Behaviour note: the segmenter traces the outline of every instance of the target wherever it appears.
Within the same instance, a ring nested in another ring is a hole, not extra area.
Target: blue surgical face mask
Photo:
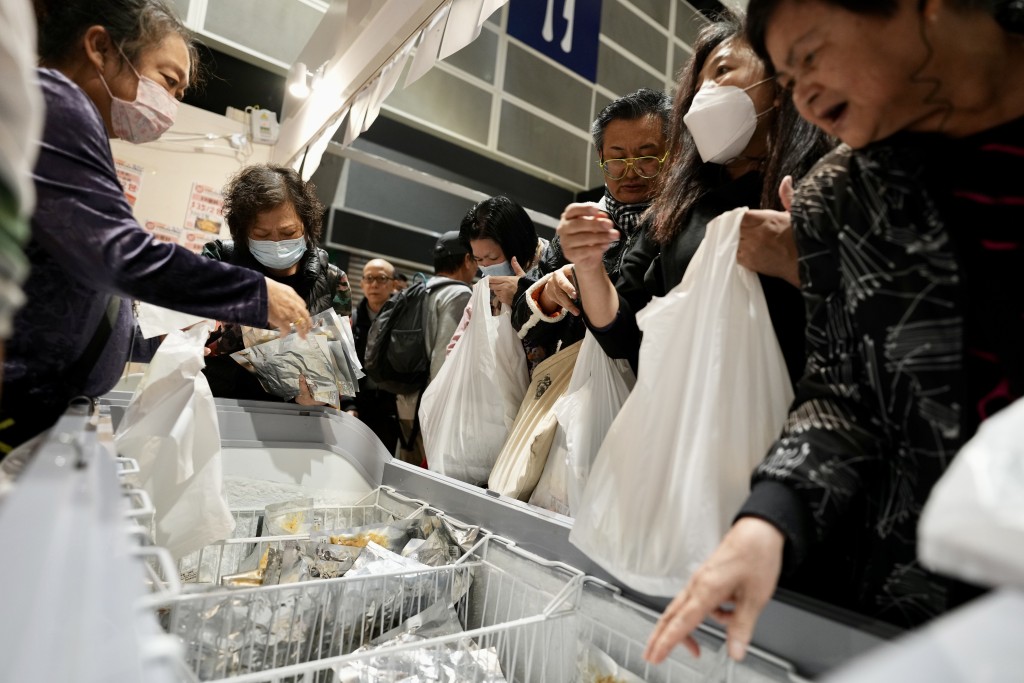
[[[513,269],[509,261],[503,261],[499,263],[487,266],[481,266],[480,269],[484,276],[511,276],[515,274]]]
[[[307,248],[305,237],[301,237],[294,239],[277,241],[248,239],[249,249],[255,259],[265,267],[276,270],[282,270],[293,266],[302,258]]]

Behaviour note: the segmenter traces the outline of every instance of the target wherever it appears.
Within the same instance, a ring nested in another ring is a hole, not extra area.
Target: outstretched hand
[[[312,327],[312,320],[304,301],[293,288],[267,277],[266,282],[268,301],[268,322],[270,326],[279,330],[282,338],[295,329],[303,339]]]
[[[699,646],[691,634],[707,615],[726,626],[728,655],[735,660],[742,660],[752,637],[757,619],[773,593],[781,571],[784,536],[776,527],[759,518],[745,517],[736,522],[710,557],[693,575],[687,585],[670,604],[661,617],[648,641],[643,657],[653,663],[661,663],[676,645],[683,644],[694,657],[699,656]],[[722,606],[732,602],[731,610]]]

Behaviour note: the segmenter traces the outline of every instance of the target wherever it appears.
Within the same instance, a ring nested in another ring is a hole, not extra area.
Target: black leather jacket
[[[311,314],[316,314],[324,311],[333,306],[339,316],[351,316],[351,291],[346,273],[329,262],[327,252],[320,247],[306,252],[302,258],[297,275],[301,274],[301,278],[272,278],[293,286],[298,294],[303,297]],[[206,244],[202,252],[202,256],[255,270],[269,276],[264,266],[257,261],[247,249],[237,249],[234,240],[215,240]]]

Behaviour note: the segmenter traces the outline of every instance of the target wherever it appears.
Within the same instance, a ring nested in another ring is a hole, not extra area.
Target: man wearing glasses
[[[601,265],[611,282],[615,282],[623,263],[623,257],[641,234],[641,215],[650,205],[655,189],[655,181],[666,160],[666,144],[672,101],[664,92],[643,88],[610,103],[598,115],[590,130],[605,183],[604,195],[597,204],[570,204],[563,213],[559,226],[584,218],[577,207],[597,210],[611,219],[617,232],[616,240],[604,254]],[[580,315],[572,267],[561,265],[567,262],[557,236],[551,243],[539,273],[531,272],[521,285],[514,304],[513,324],[525,340],[546,347],[564,347],[582,338],[585,326],[575,317]]]
[[[395,395],[380,388],[368,375],[359,381],[359,392],[355,399],[344,403],[342,408],[362,421],[377,435],[390,454],[395,453],[399,437],[399,428]],[[360,285],[364,296],[352,317],[352,324],[358,358],[362,364],[365,360],[365,351],[369,329],[384,305],[394,291],[395,270],[392,264],[382,259],[374,259],[367,262],[363,269]]]

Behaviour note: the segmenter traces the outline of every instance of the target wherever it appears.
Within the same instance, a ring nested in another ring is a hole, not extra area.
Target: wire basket
[[[727,657],[724,645],[724,634],[702,624],[692,635],[703,651],[701,658],[693,658],[685,648],[677,647],[663,664],[653,665],[642,658],[647,639],[653,631],[659,615],[622,597],[618,589],[598,579],[588,577],[584,580],[577,611],[579,622],[579,649],[592,646],[605,655],[618,666],[648,683],[762,683],[800,680],[791,665],[755,648],[748,648],[748,654],[741,664],[735,664]],[[608,680],[592,671],[580,671],[580,683]]]
[[[264,521],[264,507],[231,510],[236,523],[232,538],[216,542],[181,558],[178,564],[180,578],[183,583],[219,583],[221,577],[238,572],[243,562],[255,553],[260,557],[269,548],[279,549],[285,541],[309,539],[309,533],[285,536],[262,536]],[[395,521],[412,517],[427,509],[426,503],[403,496],[386,487],[381,487],[354,504],[345,506],[317,506],[312,509],[312,531],[348,528]]]
[[[576,622],[564,618],[573,615],[583,574],[562,564],[546,562],[517,548],[513,543],[488,535],[454,565],[392,574],[350,577],[244,589],[211,589],[170,599],[160,613],[163,624],[184,643],[186,664],[198,680],[246,680],[333,681],[339,666],[368,661],[385,653],[436,647],[463,647],[486,654],[517,680],[560,680],[573,665]],[[441,601],[453,604],[464,633],[383,650],[354,652],[414,616]],[[533,654],[558,643],[559,659],[553,660]],[[479,668],[481,680],[502,680],[485,676],[486,669]]]

